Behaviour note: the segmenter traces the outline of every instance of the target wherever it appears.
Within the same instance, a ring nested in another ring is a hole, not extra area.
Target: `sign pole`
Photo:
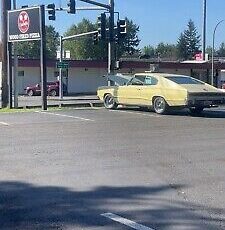
[[[63,87],[62,72],[62,65],[60,69],[59,67],[59,80],[58,78],[59,82],[59,99],[63,99]],[[63,40],[61,35],[60,37],[60,58],[59,60],[61,64],[63,60]]]
[[[46,41],[45,18],[45,5],[40,5],[42,6],[28,7],[20,9],[16,9],[8,11],[8,43],[10,43],[8,47],[8,51],[9,55],[8,60],[9,65],[8,68],[9,76],[8,78],[10,102],[10,109],[12,106],[12,62],[9,57],[11,56],[11,48],[12,44],[20,41],[25,41],[40,40],[40,52],[41,84],[42,108],[43,110],[47,110],[47,82],[46,59]],[[14,69],[17,68],[15,64]],[[14,84],[16,81],[14,78]],[[16,57],[16,52],[15,55]]]
[[[1,106],[2,108],[6,108],[8,105],[8,72],[7,51],[7,34],[8,30],[7,25],[7,10],[10,10],[11,8],[11,1],[3,0],[1,2],[1,19],[2,31],[1,29],[2,51],[1,55],[2,57],[2,65],[1,84],[1,90],[2,88],[1,97]]]
[[[7,43],[7,47],[8,53],[7,51],[8,56],[7,54],[8,71],[7,70],[8,74],[8,93],[9,105],[8,105],[11,110],[13,107],[12,98],[13,100],[12,95],[12,43],[7,42],[9,43]]]
[[[44,5],[41,5],[40,8],[41,13],[40,11],[41,16],[40,16],[41,34],[41,48],[40,52],[41,56],[41,64],[40,62],[41,70],[41,86],[42,104],[42,110],[47,110],[47,79],[46,62],[46,39],[45,22],[45,9]]]

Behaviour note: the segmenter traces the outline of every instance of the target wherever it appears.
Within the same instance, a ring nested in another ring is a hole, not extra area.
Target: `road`
[[[225,229],[225,210],[224,206],[225,182],[225,140],[225,109],[215,109],[204,112],[202,116],[191,117],[186,111],[175,112],[168,115],[160,116],[152,112],[133,109],[106,110],[102,108],[86,108],[82,109],[66,109],[43,112],[39,111],[24,113],[0,113],[0,127],[1,131],[0,148],[1,159],[0,164],[0,229],[7,230],[55,229],[72,230],[127,230],[131,229],[144,230],[192,230],[200,229],[204,230]]]

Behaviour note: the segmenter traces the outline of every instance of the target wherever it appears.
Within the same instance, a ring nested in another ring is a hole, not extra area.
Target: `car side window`
[[[144,85],[145,81],[145,76],[139,75],[135,75],[135,78],[133,78],[143,83]]]
[[[155,77],[150,76],[146,76],[145,79],[145,85],[157,85],[158,81]]]
[[[145,83],[143,81],[135,76],[130,82],[129,84],[132,85],[142,85]],[[138,77],[139,77],[139,76],[138,75]]]

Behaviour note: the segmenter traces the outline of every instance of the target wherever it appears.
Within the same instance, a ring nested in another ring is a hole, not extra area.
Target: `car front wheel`
[[[117,108],[117,103],[115,101],[114,97],[110,94],[106,94],[104,98],[104,104],[105,108],[109,109],[113,109]]]
[[[154,111],[158,114],[165,114],[167,112],[168,108],[168,107],[167,103],[163,97],[156,97],[153,102],[153,107]]]

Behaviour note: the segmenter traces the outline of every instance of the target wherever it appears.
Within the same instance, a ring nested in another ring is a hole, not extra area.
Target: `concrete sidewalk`
[[[52,97],[48,96],[47,99],[47,105],[50,107],[58,106],[61,107],[68,107],[66,106],[75,107],[99,107],[103,106],[103,104],[98,98],[96,95],[78,95],[74,96],[64,96],[63,99],[59,99],[59,97]],[[35,96],[31,97],[27,96],[19,96],[18,99],[18,108],[33,108],[37,107],[37,108],[42,106],[42,101],[41,96]]]

